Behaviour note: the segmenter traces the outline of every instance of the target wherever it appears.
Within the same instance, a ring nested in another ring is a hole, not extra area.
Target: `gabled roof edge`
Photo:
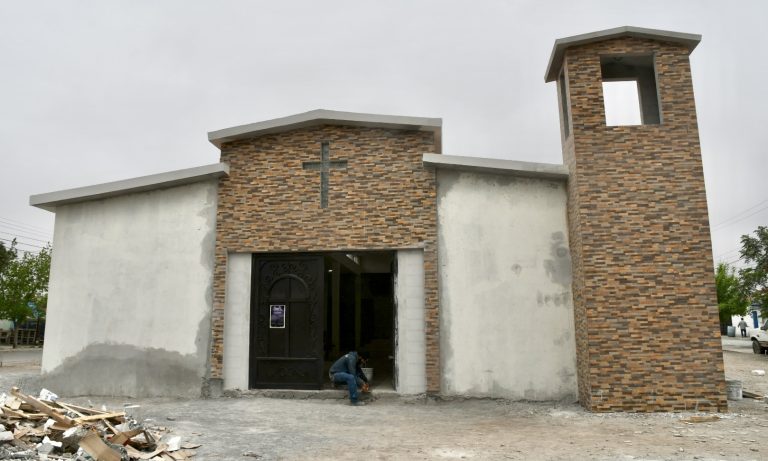
[[[101,199],[121,195],[188,184],[229,175],[229,167],[225,162],[201,166],[117,181],[41,194],[31,195],[29,199],[29,204],[35,207],[54,212],[57,206],[73,203]]]
[[[208,133],[208,138],[210,142],[220,148],[223,143],[265,134],[281,132],[306,127],[326,124],[335,125],[345,125],[429,131],[440,133],[442,126],[442,118],[430,118],[373,114],[336,111],[320,109],[307,112],[270,120],[213,131]]]
[[[623,26],[615,28],[562,38],[555,40],[545,76],[545,82],[550,82],[557,79],[565,52],[570,47],[612,39],[625,36],[644,38],[681,44],[688,47],[689,53],[693,51],[701,40],[701,35],[629,26]]]

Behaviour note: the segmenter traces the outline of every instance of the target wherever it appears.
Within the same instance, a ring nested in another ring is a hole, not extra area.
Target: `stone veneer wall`
[[[615,411],[726,410],[724,374],[714,282],[714,273],[694,97],[687,48],[647,39],[621,38],[569,48],[563,62],[568,84],[572,134],[563,141],[564,162],[569,168],[569,227],[574,277],[573,281],[580,402],[592,411]],[[660,125],[606,127],[601,82],[600,55],[632,54],[645,55],[654,53],[662,121]],[[680,330],[679,318],[685,318],[688,330]]]
[[[230,165],[230,175],[220,181],[214,280],[211,361],[211,378],[221,379],[223,375],[223,347],[225,282],[228,252],[292,252],[423,248],[425,265],[426,359],[427,391],[433,393],[439,392],[439,358],[437,274],[435,172],[422,165],[422,153],[436,151],[433,132],[340,126],[320,126],[225,143],[222,147],[221,161]],[[302,162],[319,162],[322,141],[330,142],[330,160],[348,160],[347,169],[330,171],[329,208],[320,208],[320,171],[303,170]]]

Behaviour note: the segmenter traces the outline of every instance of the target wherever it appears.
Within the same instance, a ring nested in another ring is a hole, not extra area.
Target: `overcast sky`
[[[715,259],[730,262],[737,260],[740,236],[768,223],[767,144],[768,2],[762,1],[390,1],[192,1],[65,1],[0,0],[0,240],[15,237],[29,245],[41,245],[52,236],[54,214],[28,206],[30,195],[218,162],[219,151],[207,141],[207,132],[321,108],[346,111],[443,118],[443,153],[550,163],[562,163],[555,83],[543,83],[554,39],[626,25],[704,35],[691,57]]]

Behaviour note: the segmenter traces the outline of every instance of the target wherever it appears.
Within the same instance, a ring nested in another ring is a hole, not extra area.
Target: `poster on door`
[[[285,328],[286,313],[286,305],[270,305],[270,328]]]

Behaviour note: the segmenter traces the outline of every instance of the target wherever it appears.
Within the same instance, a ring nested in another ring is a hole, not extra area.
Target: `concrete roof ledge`
[[[446,169],[527,177],[549,179],[559,179],[566,180],[569,174],[566,165],[528,162],[509,160],[461,156],[452,156],[439,154],[425,153],[423,157],[423,163],[427,166]]]
[[[229,167],[225,162],[201,166],[178,170],[123,180],[47,193],[32,195],[29,200],[30,205],[46,210],[55,212],[56,206],[106,198],[120,195],[184,185],[229,175]]]
[[[558,78],[566,50],[571,47],[608,40],[621,37],[634,37],[681,44],[688,48],[689,53],[693,51],[701,40],[701,35],[629,26],[620,27],[557,39],[554,44],[545,75],[545,82],[551,82]]]
[[[359,113],[318,109],[307,112],[270,120],[213,131],[208,133],[208,138],[210,142],[220,148],[223,143],[241,139],[246,139],[266,134],[277,133],[307,127],[323,125],[342,125],[397,129],[427,131],[436,133],[437,142],[439,146],[442,123],[442,118],[430,118]]]

